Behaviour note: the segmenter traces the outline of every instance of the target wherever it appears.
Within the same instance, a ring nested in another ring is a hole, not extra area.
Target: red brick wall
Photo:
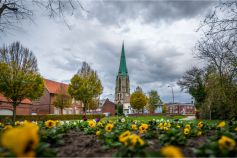
[[[39,100],[33,101],[32,111],[33,113],[42,114],[52,114],[52,109],[50,109],[50,95],[47,89],[45,88],[43,95],[41,96]]]
[[[19,115],[30,115],[31,113],[31,109],[32,105],[30,104],[21,104],[17,106],[16,110],[16,114]],[[2,109],[13,110],[13,107],[12,107],[11,103],[1,102],[0,103],[0,110]]]
[[[182,105],[172,105],[168,106],[167,113],[174,114],[184,114],[181,112],[185,111],[184,115],[185,114],[195,114],[195,106],[191,105],[184,105],[180,104]]]
[[[110,112],[111,115],[114,116],[116,111],[115,106],[115,104],[114,103],[107,100],[106,100],[102,108],[102,113]]]

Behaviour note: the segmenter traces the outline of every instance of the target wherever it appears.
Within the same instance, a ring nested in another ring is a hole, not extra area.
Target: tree
[[[236,17],[237,11],[237,1],[235,0],[231,1],[221,1],[214,7],[213,7],[212,11],[207,14],[205,18],[201,23],[200,28],[199,26],[198,30],[203,29],[203,30],[206,35],[225,34],[229,34],[227,35],[234,38],[236,36],[237,24],[237,15]]]
[[[63,109],[67,107],[70,107],[72,102],[72,100],[70,96],[67,91],[67,87],[65,85],[61,84],[60,85],[60,86],[58,90],[56,92],[53,103],[54,106],[60,109],[62,115],[63,113]]]
[[[89,109],[94,110],[96,110],[98,108],[99,104],[99,99],[95,98],[92,98],[91,101],[90,99],[88,103]]]
[[[133,92],[130,98],[130,103],[133,109],[135,109],[139,111],[140,110],[144,108],[147,104],[147,100],[148,100],[144,93],[143,92],[139,90],[140,91],[137,91]]]
[[[156,90],[151,90],[149,93],[148,103],[146,107],[146,108],[150,113],[154,113],[154,112],[158,106],[158,105],[162,104],[162,102],[159,95],[158,94]]]
[[[162,108],[162,112],[163,114],[167,113],[167,105],[165,104],[163,104]]]
[[[116,115],[121,116],[123,116],[124,115],[123,110],[123,104],[122,104],[119,102],[116,106]]]
[[[50,18],[53,18],[57,16],[62,17],[65,22],[64,14],[69,11],[73,14],[74,10],[78,8],[78,7],[83,10],[86,11],[78,0],[43,0],[45,1],[37,0],[28,1],[18,0],[0,0],[0,31],[3,32],[10,29],[14,29],[19,27],[20,26],[16,26],[23,20],[28,19],[33,21],[32,17],[37,7],[45,11],[47,11]]]
[[[193,97],[195,101],[195,105],[197,109],[199,109],[201,104],[205,101],[206,94],[205,89],[207,75],[205,71],[205,70],[200,69],[196,67],[193,67],[193,68],[185,72],[184,76],[176,83],[181,87],[182,92],[184,90],[188,93]]]
[[[78,73],[73,76],[70,82],[68,90],[69,94],[74,98],[83,102],[85,110],[86,108],[90,109],[89,104],[90,101],[94,98],[96,98],[102,93],[103,89],[101,82],[97,74],[97,72],[90,68],[89,64],[88,64],[85,62],[83,62],[82,67],[78,72]]]
[[[228,75],[232,80],[237,74],[237,63],[236,44],[231,41],[231,38],[225,36],[225,35],[216,34],[214,35],[203,38],[202,39],[198,41],[196,48],[196,56],[200,59],[206,62],[210,65],[214,67],[217,71],[221,80],[224,76]]]
[[[39,98],[43,93],[44,87],[43,80],[39,73],[38,74],[37,62],[36,58],[33,53],[29,49],[24,47],[18,42],[15,42],[10,45],[0,48],[0,91],[8,100],[12,102],[13,110],[13,123],[15,122],[16,112],[16,108],[25,98],[33,100]]]
[[[212,72],[214,73],[209,74],[207,81],[206,87],[206,91],[207,95],[205,101],[203,105],[200,109],[202,116],[203,114],[202,118],[217,119],[230,119],[236,116],[237,112],[237,97],[236,99],[237,93],[237,87],[235,83],[234,82],[230,83],[229,80],[228,76],[220,78],[219,74],[216,72]],[[223,81],[222,82],[222,83],[219,82]]]

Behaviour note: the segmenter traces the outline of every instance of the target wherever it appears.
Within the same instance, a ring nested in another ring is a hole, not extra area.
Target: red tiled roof
[[[2,94],[0,92],[0,102],[12,102],[12,100],[8,99]],[[24,104],[32,104],[32,101],[29,99],[23,99],[21,103]]]
[[[44,79],[44,83],[45,87],[49,92],[49,93],[54,94],[58,94],[62,92],[65,94],[67,94],[68,84],[66,84],[50,80],[46,79]]]

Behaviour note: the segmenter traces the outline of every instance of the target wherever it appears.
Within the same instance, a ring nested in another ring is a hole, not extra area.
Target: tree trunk
[[[17,104],[13,103],[13,118],[12,122],[13,120],[12,125],[16,124],[15,123],[16,119],[16,105]]]
[[[61,115],[63,115],[63,108],[61,108]]]

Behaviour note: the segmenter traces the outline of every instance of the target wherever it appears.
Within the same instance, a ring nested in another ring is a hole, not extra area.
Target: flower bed
[[[236,143],[237,139],[237,122],[232,121],[224,122],[190,121],[168,120],[154,120],[147,122],[132,120],[125,118],[114,121],[102,121],[98,119],[93,120],[84,118],[84,120],[78,121],[62,121],[52,120],[36,122],[16,122],[14,127],[7,125],[0,124],[1,136],[1,147],[0,149],[1,157],[8,156],[35,156],[39,157],[56,156],[71,157],[75,156],[92,157],[102,157],[104,156],[109,157],[113,156],[122,157],[208,157],[237,157],[237,147]]]

